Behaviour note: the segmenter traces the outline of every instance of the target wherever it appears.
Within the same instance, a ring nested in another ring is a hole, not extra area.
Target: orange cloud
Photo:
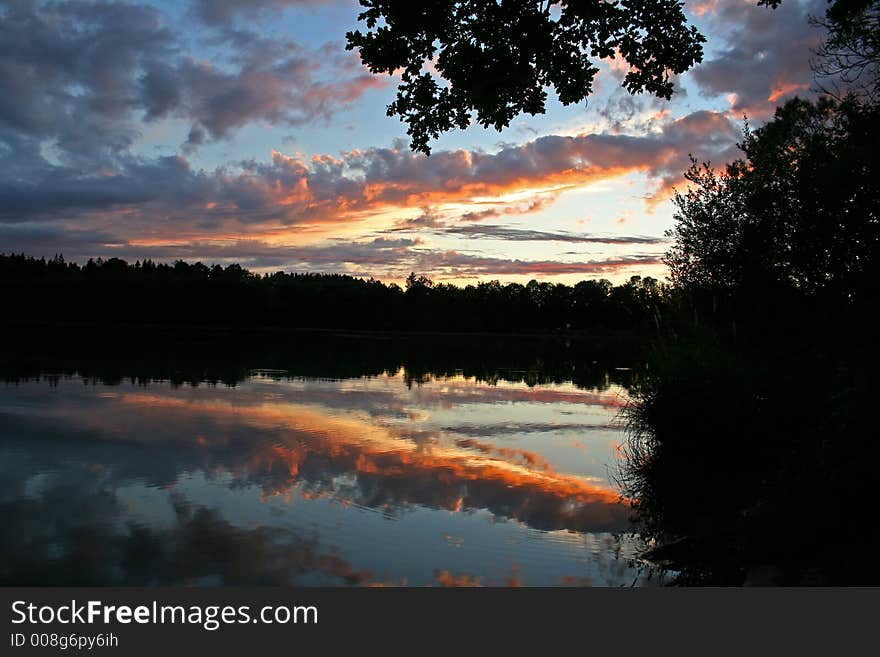
[[[768,97],[768,101],[775,103],[779,101],[782,97],[797,91],[808,90],[810,86],[809,83],[786,82],[782,82],[777,84],[771,89],[771,93]]]
[[[696,16],[701,17],[708,13],[714,12],[718,9],[719,0],[689,0],[688,5],[690,12]]]

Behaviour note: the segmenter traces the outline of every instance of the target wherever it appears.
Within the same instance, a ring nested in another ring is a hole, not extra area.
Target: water
[[[529,385],[514,375],[485,380],[459,374],[413,376],[394,368],[379,375],[332,378],[293,376],[289,371],[253,370],[230,384],[127,379],[111,384],[69,372],[59,377],[28,377],[0,386],[0,580],[7,584],[191,585],[484,585],[494,586],[631,585],[639,577],[628,561],[637,546],[626,533],[631,510],[620,503],[612,479],[622,435],[616,419],[627,390],[616,382],[584,388],[568,382]]]

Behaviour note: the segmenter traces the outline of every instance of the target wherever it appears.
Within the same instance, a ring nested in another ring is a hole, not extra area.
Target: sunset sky
[[[662,234],[672,226],[671,187],[681,188],[689,154],[719,165],[735,157],[744,113],[758,127],[785,98],[809,93],[813,78],[808,61],[822,34],[806,18],[824,13],[825,0],[788,0],[776,11],[754,6],[757,0],[687,0],[688,15],[707,38],[705,61],[681,77],[672,102],[631,95],[619,86],[625,70],[615,61],[602,62],[596,92],[586,104],[563,107],[551,98],[546,116],[521,116],[503,133],[476,126],[442,136],[430,157],[410,152],[404,125],[384,111],[395,95],[397,78],[372,76],[344,46],[344,33],[358,26],[355,0],[211,0],[136,2],[44,2],[0,0],[0,250],[83,261],[90,257],[239,263],[254,270],[339,272],[400,282],[411,271],[460,284],[493,279],[524,282],[533,278],[563,282],[602,277],[617,281],[635,274],[665,277],[659,258],[667,246]]]

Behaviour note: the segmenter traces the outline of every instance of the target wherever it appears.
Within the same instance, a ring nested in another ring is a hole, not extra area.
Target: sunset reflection
[[[59,381],[54,395],[45,396],[45,383],[26,383],[3,390],[0,412],[13,428],[1,448],[17,454],[24,470],[5,474],[8,504],[48,499],[62,484],[82,489],[81,496],[111,504],[105,543],[150,541],[163,532],[163,544],[191,544],[195,533],[222,532],[217,541],[233,550],[252,551],[275,564],[275,574],[242,571],[236,551],[209,567],[166,564],[169,581],[230,582],[230,578],[295,583],[490,585],[564,584],[633,578],[624,561],[612,559],[604,538],[627,530],[629,514],[607,476],[619,430],[613,421],[623,398],[623,389],[581,390],[569,384],[530,387],[505,381],[491,386],[455,375],[409,386],[404,371],[379,377],[341,380],[294,379],[258,373],[236,386],[88,386],[76,377]],[[83,551],[74,527],[51,538],[60,554]],[[498,565],[490,566],[488,545],[503,544]]]

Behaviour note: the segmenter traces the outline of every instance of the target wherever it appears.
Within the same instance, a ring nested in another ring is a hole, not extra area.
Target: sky
[[[663,234],[674,225],[673,190],[683,191],[690,156],[720,166],[736,158],[745,115],[753,128],[772,117],[775,107],[791,97],[813,95],[810,59],[822,36],[807,18],[824,14],[825,0],[787,0],[776,11],[756,6],[756,0],[686,0],[686,14],[707,38],[703,61],[678,78],[672,101],[631,94],[619,86],[626,70],[617,60],[601,60],[594,94],[584,103],[563,107],[551,94],[545,115],[521,115],[502,133],[476,125],[441,136],[428,156],[410,151],[404,123],[385,114],[400,78],[370,75],[355,52],[345,50],[345,32],[360,27],[356,0],[210,0],[135,2],[0,0],[0,251],[84,261],[91,257],[236,263],[258,272],[283,271],[341,273],[399,283],[411,272],[462,285],[490,280],[526,282],[532,279],[566,283],[597,277],[619,282],[633,275],[667,277],[661,254],[670,246]]]

